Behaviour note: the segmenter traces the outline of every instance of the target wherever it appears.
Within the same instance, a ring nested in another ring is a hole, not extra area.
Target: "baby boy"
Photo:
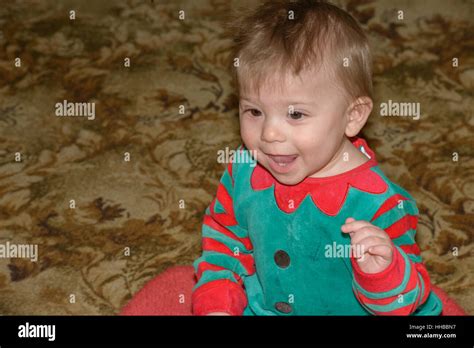
[[[415,238],[419,210],[412,196],[385,176],[376,160],[374,152],[358,134],[366,123],[373,106],[372,98],[371,57],[367,39],[355,19],[338,7],[322,1],[271,1],[248,13],[234,23],[235,33],[234,70],[239,92],[239,113],[242,144],[237,150],[238,154],[227,166],[221,178],[215,198],[205,212],[202,231],[203,254],[194,264],[198,282],[193,290],[193,312],[197,315],[436,315],[441,314],[441,301],[431,290],[429,276],[421,258]]]

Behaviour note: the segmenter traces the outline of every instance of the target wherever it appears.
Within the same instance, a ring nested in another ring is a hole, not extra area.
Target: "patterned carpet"
[[[237,98],[225,65],[231,39],[223,35],[223,22],[232,8],[253,5],[253,1],[201,0],[197,1],[77,1],[32,0],[2,2],[0,12],[0,243],[38,244],[38,261],[8,257],[0,258],[0,315],[56,314],[115,314],[150,279],[172,265],[189,265],[200,253],[200,224],[205,209],[212,200],[224,165],[217,163],[217,151],[239,145]],[[474,37],[474,3],[468,0],[396,1],[347,0],[337,1],[357,17],[369,34],[375,57],[375,109],[363,133],[386,174],[413,194],[421,211],[417,239],[433,282],[445,290],[470,313],[474,315],[474,142]],[[403,117],[380,117],[379,104],[388,100],[421,103],[420,120]],[[95,102],[95,119],[55,116],[55,104],[64,102]],[[185,21],[178,21],[179,10],[185,10]],[[404,10],[404,20],[396,19],[399,9]],[[130,58],[130,67],[123,66],[125,57]],[[185,113],[179,113],[179,105],[185,105]],[[453,58],[458,58],[459,65],[453,68]],[[17,152],[22,160],[14,160]],[[75,19],[69,19],[74,9]]]

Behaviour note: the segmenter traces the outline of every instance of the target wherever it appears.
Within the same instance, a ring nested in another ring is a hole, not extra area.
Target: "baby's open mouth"
[[[297,155],[268,155],[268,157],[274,161],[274,162],[280,166],[284,167],[290,164],[296,159]]]
[[[290,172],[294,166],[295,161],[298,156],[299,155],[285,155],[277,154],[273,155],[265,153],[265,154],[268,158],[268,164],[273,171],[278,173],[281,174],[286,174]]]

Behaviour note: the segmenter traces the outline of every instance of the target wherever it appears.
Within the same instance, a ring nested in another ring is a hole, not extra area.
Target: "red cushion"
[[[440,299],[443,305],[442,315],[447,315],[445,316],[451,315],[458,316],[467,315],[467,314],[461,306],[457,304],[454,300],[450,298],[446,292],[445,292],[440,288],[432,284],[431,286],[433,291],[437,294]]]
[[[194,270],[192,266],[175,266],[168,269],[151,280],[140,290],[122,310],[120,315],[192,315],[191,299],[192,289],[195,284]],[[465,311],[439,287],[432,285],[432,289],[439,297],[443,304],[443,311],[442,315],[467,315]]]
[[[140,290],[122,310],[120,315],[192,315],[191,299],[192,289],[195,283],[194,270],[192,266],[175,266],[168,269],[151,280]]]

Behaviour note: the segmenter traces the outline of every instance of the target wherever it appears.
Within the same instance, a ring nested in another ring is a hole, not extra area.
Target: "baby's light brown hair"
[[[241,10],[232,16],[226,26],[234,40],[229,62],[233,73],[233,82],[240,93],[248,89],[259,92],[261,86],[271,77],[279,76],[275,87],[281,86],[289,72],[296,76],[303,72],[311,72],[323,67],[333,74],[349,99],[365,96],[372,97],[372,82],[371,55],[367,38],[356,20],[347,12],[325,1],[309,0],[290,1],[276,0],[263,3],[255,9]]]

